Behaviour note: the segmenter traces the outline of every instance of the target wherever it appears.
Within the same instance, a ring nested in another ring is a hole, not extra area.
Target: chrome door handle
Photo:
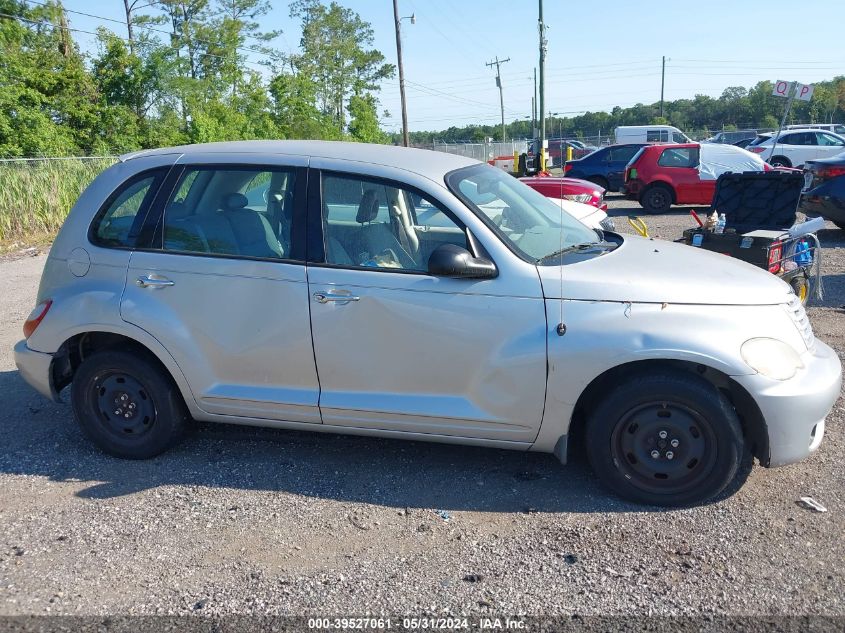
[[[360,300],[360,297],[352,295],[340,295],[321,292],[317,292],[312,295],[315,301],[321,304],[325,304],[331,302],[343,303],[352,302],[356,302]]]
[[[173,286],[175,285],[173,281],[159,276],[147,275],[137,278],[136,283],[139,287],[146,288],[160,288]]]

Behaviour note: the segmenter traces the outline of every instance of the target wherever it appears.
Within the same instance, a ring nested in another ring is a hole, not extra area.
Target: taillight
[[[563,170],[564,174],[565,174],[572,170],[573,166],[571,163],[567,162],[568,163],[565,163]]]
[[[769,248],[768,259],[768,271],[773,274],[777,274],[780,270],[782,257],[782,243],[778,241],[779,242],[772,242]]]
[[[817,168],[817,176],[822,179],[827,179],[845,175],[845,166],[826,166]]]
[[[47,299],[36,306],[27,318],[23,326],[23,332],[26,339],[28,339],[34,332],[46,315],[52,304],[53,303],[51,299]]]
[[[745,149],[754,153],[761,154],[768,148],[764,146],[750,146]]]

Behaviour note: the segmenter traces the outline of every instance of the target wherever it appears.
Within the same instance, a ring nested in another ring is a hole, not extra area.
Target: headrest
[[[240,193],[231,193],[223,195],[221,202],[221,208],[225,211],[229,211],[242,209],[247,206],[248,200],[246,196]]]
[[[356,222],[361,223],[372,222],[378,216],[379,205],[377,197],[376,190],[372,189],[368,189],[363,194],[358,209],[356,217]]]

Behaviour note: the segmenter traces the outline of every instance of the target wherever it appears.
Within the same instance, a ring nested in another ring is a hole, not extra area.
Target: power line
[[[67,13],[74,14],[118,24],[125,26],[125,21],[75,10],[63,8],[61,9]],[[174,35],[174,33],[146,25],[134,24],[133,27],[170,36]],[[252,47],[238,46],[233,46],[233,50],[242,50],[269,56],[267,51]],[[37,0],[23,0],[26,2],[44,7],[49,7],[54,6]],[[213,45],[217,43],[193,37],[193,41],[201,43]],[[255,39],[253,36],[244,35],[243,37],[249,37]],[[222,56],[215,56],[224,59],[228,59]],[[152,3],[148,6],[158,3]]]
[[[69,27],[42,20],[34,20],[20,16],[0,12],[0,17],[8,18],[35,25],[41,25],[70,32],[82,33],[99,37],[98,33],[89,31],[82,29]],[[196,56],[217,58],[225,60],[230,59],[222,56],[209,53],[195,52]],[[248,60],[243,60],[243,63],[250,64],[265,68],[265,65]],[[129,41],[128,39],[112,33],[113,36],[125,42]],[[178,51],[181,50],[181,47],[165,46],[165,48]]]

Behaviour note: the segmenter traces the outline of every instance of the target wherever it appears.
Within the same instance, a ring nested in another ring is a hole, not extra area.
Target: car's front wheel
[[[71,388],[71,398],[74,415],[83,432],[98,448],[111,455],[131,459],[146,459],[159,454],[174,444],[181,436],[187,415],[185,405],[177,388],[163,370],[143,353],[119,350],[102,350],[85,359],[75,373]]]
[[[586,434],[589,461],[601,481],[620,496],[635,502],[664,506],[682,506],[707,501],[722,492],[739,474],[743,464],[751,464],[738,417],[728,401],[717,389],[700,377],[685,373],[656,372],[631,377],[617,387],[600,404],[589,419]]]

